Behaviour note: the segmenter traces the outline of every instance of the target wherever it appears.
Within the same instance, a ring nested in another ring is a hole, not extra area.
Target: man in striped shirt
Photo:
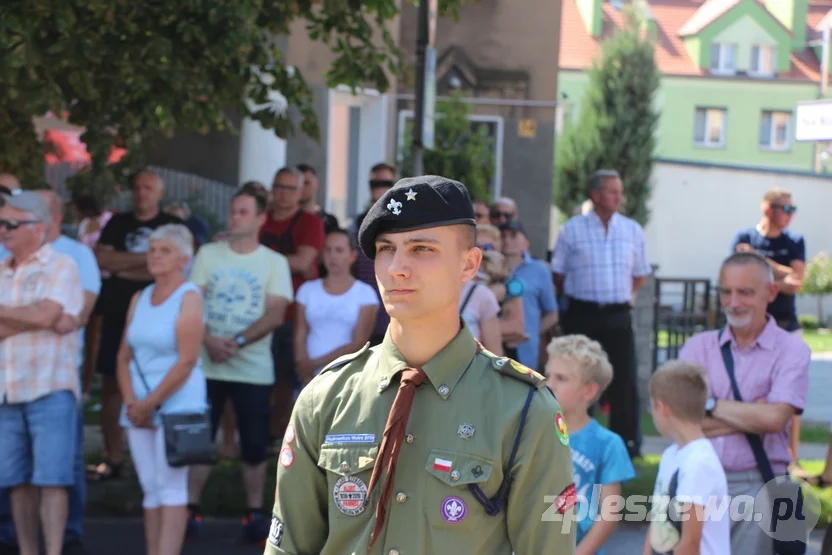
[[[564,334],[582,334],[598,341],[607,353],[614,369],[614,378],[606,394],[610,407],[610,428],[624,439],[631,457],[640,456],[640,412],[636,383],[634,342],[631,312],[635,293],[643,286],[651,272],[642,228],[637,222],[619,213],[623,195],[623,185],[618,173],[612,170],[600,170],[593,175],[590,184],[590,196],[593,203],[593,211],[572,217],[561,230],[552,258],[551,266],[558,294],[561,299],[561,324]]]

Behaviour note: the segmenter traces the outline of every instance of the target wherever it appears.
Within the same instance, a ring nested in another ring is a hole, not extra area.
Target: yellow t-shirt
[[[260,246],[252,253],[242,254],[234,252],[225,241],[203,245],[195,257],[189,280],[204,290],[205,319],[207,333],[222,338],[232,338],[249,327],[264,315],[267,295],[280,296],[293,302],[293,293],[290,268],[286,257],[264,246]],[[275,383],[271,347],[272,333],[263,338],[240,349],[237,355],[222,363],[212,362],[203,348],[203,368],[205,376],[209,379],[267,385]]]

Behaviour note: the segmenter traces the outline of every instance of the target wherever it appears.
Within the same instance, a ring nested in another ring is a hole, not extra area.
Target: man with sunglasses
[[[779,292],[772,302],[768,304],[767,311],[774,319],[778,326],[787,331],[797,334],[802,333],[797,317],[796,304],[796,295],[802,287],[805,270],[805,243],[802,234],[787,229],[798,207],[793,204],[790,191],[782,188],[774,188],[765,194],[761,203],[763,215],[757,226],[738,232],[732,243],[732,252],[755,252],[765,257],[772,269],[777,287]],[[795,414],[792,418],[789,450],[795,465],[799,466],[798,459],[800,428],[800,416]]]
[[[756,252],[765,257],[772,268],[779,291],[778,295],[768,306],[768,313],[772,315],[780,327],[791,332],[799,332],[800,328],[797,318],[795,296],[801,290],[805,269],[805,245],[803,235],[787,229],[797,208],[792,202],[791,193],[786,189],[776,188],[766,193],[762,201],[762,218],[755,227],[740,231],[734,238],[732,244],[731,252]]]
[[[517,218],[517,207],[515,202],[513,199],[506,197],[501,197],[492,203],[489,214],[491,224],[499,228],[501,226]]]

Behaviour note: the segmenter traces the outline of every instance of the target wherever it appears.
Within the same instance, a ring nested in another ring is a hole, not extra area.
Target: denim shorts
[[[42,487],[68,487],[74,484],[74,461],[78,430],[77,413],[79,406],[73,393],[69,391],[56,391],[30,402],[0,404],[0,436],[4,445],[0,453],[0,488],[9,488],[26,484]]]

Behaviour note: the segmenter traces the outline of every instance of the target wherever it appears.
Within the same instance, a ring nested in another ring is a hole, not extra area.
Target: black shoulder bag
[[[746,437],[751,447],[759,469],[770,497],[767,509],[772,509],[772,516],[767,523],[758,523],[762,525],[767,525],[767,532],[770,536],[774,533],[774,551],[779,555],[804,555],[806,551],[806,542],[795,540],[790,541],[777,539],[777,536],[795,537],[795,527],[801,527],[801,534],[808,539],[805,517],[802,513],[803,503],[803,496],[800,484],[794,482],[787,476],[779,477],[776,483],[773,469],[765,451],[761,437],[759,434],[745,433]],[[721,346],[721,353],[736,401],[743,401],[735,378],[734,365],[730,341]],[[780,501],[785,501],[791,513],[788,521],[778,521],[777,509]],[[719,332],[720,340],[725,329]],[[771,507],[773,500],[778,502]],[[779,529],[780,533],[775,531]]]
[[[182,413],[160,414],[164,432],[167,463],[173,468],[195,465],[213,465],[217,460],[215,447],[211,432],[210,411]],[[133,361],[146,390],[149,395],[151,391],[137,360],[134,357]],[[160,407],[156,407],[155,413],[159,413]]]

